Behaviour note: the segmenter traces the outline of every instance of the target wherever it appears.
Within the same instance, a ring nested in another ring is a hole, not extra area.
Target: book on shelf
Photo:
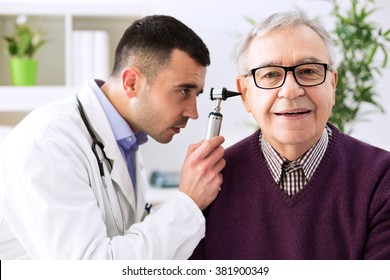
[[[109,72],[109,37],[107,32],[102,30],[73,30],[72,35],[72,86],[80,86],[90,79],[95,78],[105,80],[108,78]]]

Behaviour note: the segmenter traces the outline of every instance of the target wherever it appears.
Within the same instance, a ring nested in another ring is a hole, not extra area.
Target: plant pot
[[[38,61],[34,59],[26,58],[10,58],[9,63],[11,75],[11,77],[13,85],[18,86],[28,86],[35,85],[36,83],[37,72],[38,66]]]

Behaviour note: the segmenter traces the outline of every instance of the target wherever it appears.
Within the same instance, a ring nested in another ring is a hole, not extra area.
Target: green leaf
[[[8,55],[12,56],[23,57],[33,57],[39,48],[43,46],[47,42],[44,36],[44,34],[37,31],[32,30],[26,23],[22,25],[15,25],[14,33],[11,35],[3,36],[7,44]]]
[[[382,62],[381,67],[384,68],[387,66],[388,60],[388,55],[387,50],[383,44],[381,44],[379,45],[382,51],[384,57]]]
[[[374,89],[376,84],[374,74],[381,73],[388,61],[387,45],[382,43],[383,39],[390,42],[390,28],[381,33],[381,27],[369,20],[374,16],[376,11],[375,1],[350,0],[350,7],[344,10],[337,4],[338,0],[332,0],[333,6],[332,13],[336,21],[335,28],[333,32],[335,45],[342,56],[341,62],[338,66],[338,81],[336,93],[336,102],[330,118],[330,122],[335,123],[339,128],[343,129],[352,128],[351,123],[360,120],[361,109],[363,104],[368,104],[377,110],[385,111],[377,100],[377,94]],[[379,49],[381,53],[381,61],[377,61],[378,53]]]

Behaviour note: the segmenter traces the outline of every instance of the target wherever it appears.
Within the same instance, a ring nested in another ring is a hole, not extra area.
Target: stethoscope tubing
[[[104,166],[103,162],[105,161],[109,163],[111,169],[112,169],[112,165],[110,160],[107,157],[104,151],[104,145],[99,141],[94,132],[90,124],[86,115],[83,107],[78,97],[76,95],[77,106],[80,113],[81,118],[92,139],[92,143],[91,147],[92,151],[96,158],[99,167],[99,171],[102,182],[108,199],[108,202],[114,221],[119,233],[124,236],[125,228],[125,219],[124,219],[122,203],[117,189],[114,185],[114,187],[118,200],[121,215],[122,219],[122,227],[120,227],[119,219],[117,217],[113,208],[111,199],[108,190],[105,175]],[[96,147],[100,149],[104,158],[102,161],[99,156]]]

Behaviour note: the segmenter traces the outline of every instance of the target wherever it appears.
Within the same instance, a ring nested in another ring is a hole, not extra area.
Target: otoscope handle
[[[219,135],[221,127],[222,121],[222,114],[220,113],[222,100],[225,100],[230,97],[240,95],[240,93],[231,91],[228,91],[226,88],[218,89],[211,88],[210,95],[211,100],[216,100],[216,103],[213,111],[209,114],[208,127],[207,126],[206,140],[207,140],[215,136]]]
[[[209,114],[208,127],[207,126],[206,140],[207,140],[215,136],[218,136],[220,132],[222,121],[223,115],[218,112],[212,112]]]

